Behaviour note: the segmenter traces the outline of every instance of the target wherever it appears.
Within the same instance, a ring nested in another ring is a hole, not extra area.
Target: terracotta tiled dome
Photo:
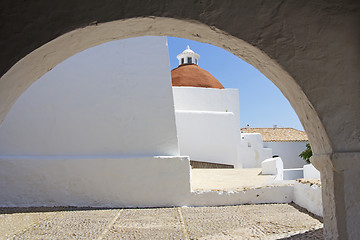
[[[194,87],[213,88],[224,89],[223,85],[214,77],[208,72],[197,65],[195,64],[183,64],[176,68],[171,71],[172,83],[173,86],[187,86]]]

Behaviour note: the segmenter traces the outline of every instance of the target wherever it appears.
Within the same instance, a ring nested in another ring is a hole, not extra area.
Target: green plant
[[[303,158],[308,164],[312,163],[310,162],[310,158],[312,155],[312,151],[311,147],[309,143],[306,144],[306,149],[302,152],[299,154],[299,157]]]

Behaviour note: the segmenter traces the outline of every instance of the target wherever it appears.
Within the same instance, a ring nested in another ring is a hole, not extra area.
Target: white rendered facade
[[[246,134],[241,135],[240,129],[239,93],[239,89],[228,89],[210,88],[183,86],[175,86],[173,90],[176,118],[176,122],[179,145],[181,155],[188,156],[194,161],[232,165],[237,168],[241,167],[252,168],[260,168],[262,161],[272,156],[271,149],[263,148],[263,142],[260,134]],[[197,64],[197,59],[201,56],[192,51],[187,45],[187,49],[177,56],[180,65],[189,63],[186,59],[192,63]],[[200,82],[204,79],[199,79]]]

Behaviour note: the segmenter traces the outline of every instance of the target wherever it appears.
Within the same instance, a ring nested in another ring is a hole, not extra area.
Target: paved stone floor
[[[260,204],[258,205],[246,205],[215,207],[186,207],[164,208],[132,209],[87,209],[65,208],[0,208],[0,239],[322,239],[322,221],[293,204]]]

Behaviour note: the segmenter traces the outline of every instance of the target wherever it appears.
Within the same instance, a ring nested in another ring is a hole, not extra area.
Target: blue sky
[[[177,55],[187,48],[185,47],[189,45],[191,49],[200,55],[199,66],[209,72],[222,83],[225,88],[235,88],[239,89],[240,115],[241,126],[244,127],[248,124],[252,127],[271,127],[276,124],[279,127],[291,127],[297,129],[304,130],[295,112],[288,101],[276,86],[254,67],[227,51],[215,46],[185,39],[168,37],[168,44],[171,70],[178,66]]]

